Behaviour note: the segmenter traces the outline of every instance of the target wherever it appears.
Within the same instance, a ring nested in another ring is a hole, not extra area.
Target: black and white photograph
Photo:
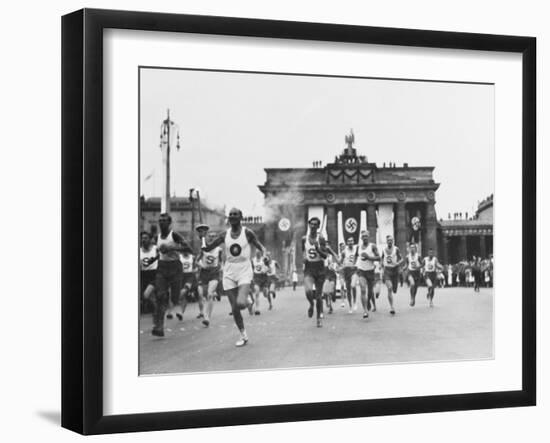
[[[495,270],[493,243],[493,207],[495,200],[495,87],[493,83],[403,78],[354,77],[282,72],[256,72],[200,69],[171,66],[139,66],[138,75],[139,204],[137,250],[140,283],[136,301],[139,305],[139,376],[197,373],[322,368],[326,367],[490,360],[494,358]]]

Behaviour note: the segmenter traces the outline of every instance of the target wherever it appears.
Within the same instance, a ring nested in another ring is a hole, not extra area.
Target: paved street
[[[416,307],[409,307],[409,291],[405,286],[399,289],[395,298],[396,316],[390,316],[385,287],[378,301],[378,311],[371,314],[368,320],[363,320],[361,308],[352,314],[340,307],[340,299],[336,302],[334,314],[329,315],[326,311],[322,329],[315,326],[315,318],[309,319],[306,314],[308,305],[302,288],[286,288],[278,293],[272,311],[267,311],[267,304],[263,298],[260,316],[250,316],[247,311],[242,311],[250,341],[244,348],[236,348],[234,344],[238,336],[226,297],[215,303],[211,327],[205,328],[197,318],[198,305],[190,304],[181,323],[175,319],[166,321],[166,338],[151,337],[151,315],[143,315],[140,322],[140,374],[151,374],[261,369],[335,365],[347,365],[402,362],[493,358],[493,289],[483,289],[477,294],[470,288],[436,289],[435,308],[429,308],[426,298],[426,288],[419,288]]]

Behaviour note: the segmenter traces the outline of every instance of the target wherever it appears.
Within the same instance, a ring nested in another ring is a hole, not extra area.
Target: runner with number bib
[[[375,280],[374,269],[375,271],[375,261],[380,259],[376,245],[369,242],[369,231],[361,231],[361,242],[358,247],[357,256],[357,271],[361,293],[361,301],[363,309],[363,317],[364,319],[368,318],[368,313],[371,309],[371,305],[375,306],[374,293],[373,288]]]
[[[206,328],[210,325],[213,308],[214,298],[217,294],[217,290],[220,278],[220,271],[222,259],[222,248],[216,247],[210,251],[201,251],[197,259],[200,269],[199,273],[198,288],[199,299],[206,300],[206,311],[203,310],[204,316],[202,323]],[[208,232],[206,239],[206,245],[211,244],[215,239],[216,235],[212,232]]]
[[[438,259],[434,256],[434,252],[431,247],[428,252],[428,256],[424,260],[424,278],[428,288],[427,298],[428,298],[430,307],[434,307],[433,301],[435,290],[437,271],[444,269],[439,263]]]
[[[410,251],[406,257],[406,261],[408,273],[408,280],[410,288],[410,305],[411,307],[415,306],[415,301],[416,295],[420,281],[421,277],[421,270],[423,263],[422,259],[417,251],[417,247],[414,243],[410,245]]]
[[[352,313],[356,302],[356,288],[354,284],[353,277],[356,272],[357,246],[355,245],[352,237],[349,237],[346,242],[346,246],[341,255],[341,261],[343,269],[344,278],[348,302],[350,315]]]
[[[307,313],[309,318],[313,317],[314,307],[314,301],[316,306],[317,316],[317,327],[322,327],[323,302],[322,297],[322,292],[325,276],[325,268],[324,261],[328,255],[328,251],[326,245],[326,241],[318,232],[320,225],[320,219],[316,217],[312,217],[308,222],[309,228],[309,235],[305,235],[302,239],[302,246],[304,261],[304,282],[305,292],[309,305]]]
[[[268,271],[268,259],[262,255],[262,251],[257,250],[255,256],[252,261],[253,271],[253,286],[255,302],[255,308],[254,315],[260,315],[260,295],[261,293],[268,299],[269,309],[272,309],[272,303],[268,288],[268,279],[267,275]]]
[[[384,269],[383,278],[387,288],[388,300],[390,307],[390,314],[394,316],[395,312],[393,304],[393,294],[397,293],[399,274],[399,268],[403,261],[401,254],[397,246],[395,246],[393,236],[389,235],[386,238],[386,246],[382,251],[381,259],[383,268]]]

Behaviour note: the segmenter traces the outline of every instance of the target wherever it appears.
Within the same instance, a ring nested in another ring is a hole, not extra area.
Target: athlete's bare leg
[[[371,301],[372,307],[372,311],[376,313],[376,301],[374,300],[378,299],[381,291],[381,286],[382,286],[381,282],[378,278],[374,284],[373,293],[373,297]]]
[[[429,306],[432,307],[434,306],[433,301],[435,287],[434,289],[434,282],[432,282],[430,278],[426,278],[426,282],[428,289],[427,297],[429,301]]]
[[[317,327],[322,327],[323,307],[322,290],[324,282],[324,277],[319,277],[315,279],[315,285],[316,289],[315,292],[315,296],[317,320]]]
[[[409,285],[410,291],[410,305],[411,307],[415,306],[415,300],[417,289],[415,281],[413,277],[409,273],[408,278]]]
[[[207,285],[202,285],[199,287],[202,292],[207,291],[206,301],[207,299],[206,311],[204,314],[204,318],[202,322],[207,328],[210,324],[213,308],[214,298],[217,293],[218,280],[210,280]]]
[[[364,276],[360,275],[358,279],[359,281],[361,302],[363,309],[363,318],[367,318],[368,316],[368,312],[370,307],[369,305],[369,301],[367,297],[367,280]]]
[[[267,297],[269,305],[269,309],[270,311],[273,307],[272,302],[272,298],[275,298],[275,293],[276,289],[275,286],[276,286],[274,282],[272,282],[269,287],[269,290],[266,292],[268,293]]]
[[[370,310],[376,311],[374,292],[374,280],[372,279],[368,279],[367,277],[366,281],[367,285],[367,308],[370,312]]]
[[[254,284],[254,290],[255,310],[255,315],[260,315],[260,301],[261,289],[259,285],[258,284]]]
[[[232,308],[232,312],[235,323],[242,337],[237,341],[236,346],[243,346],[247,343],[248,339],[244,325],[244,321],[240,310],[246,309],[248,306],[248,298],[250,290],[250,284],[245,284],[226,291],[229,300]]]
[[[181,308],[181,312],[176,312],[177,319],[178,318],[181,322],[183,319],[183,315],[186,309],[188,303],[187,299],[187,295],[189,294],[191,287],[190,283],[186,283],[181,290],[180,293],[179,303]]]
[[[351,281],[346,281],[346,288],[348,304],[349,309],[349,313],[353,312],[352,311],[353,305],[353,297]]]
[[[387,288],[387,294],[388,300],[390,307],[390,314],[395,314],[395,310],[393,304],[394,299],[393,298],[393,285],[391,279],[388,278],[384,280]]]
[[[146,288],[144,292],[144,299],[151,299],[151,297],[153,294],[155,290],[155,288],[153,285],[149,284]]]
[[[305,294],[308,301],[309,302],[308,315],[310,318],[313,316],[314,308],[315,290],[313,288],[315,283],[313,278],[311,275],[307,275],[305,276],[304,277],[304,284]]]

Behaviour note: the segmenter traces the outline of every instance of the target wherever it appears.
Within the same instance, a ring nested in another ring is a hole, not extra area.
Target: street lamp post
[[[176,147],[178,151],[180,148],[180,143],[179,126],[175,122],[170,119],[170,111],[168,108],[167,113],[167,118],[161,123],[160,132],[160,147],[162,154],[163,160],[164,191],[161,200],[161,213],[170,213],[170,161],[171,139],[171,133],[174,128],[177,132],[177,142]]]

